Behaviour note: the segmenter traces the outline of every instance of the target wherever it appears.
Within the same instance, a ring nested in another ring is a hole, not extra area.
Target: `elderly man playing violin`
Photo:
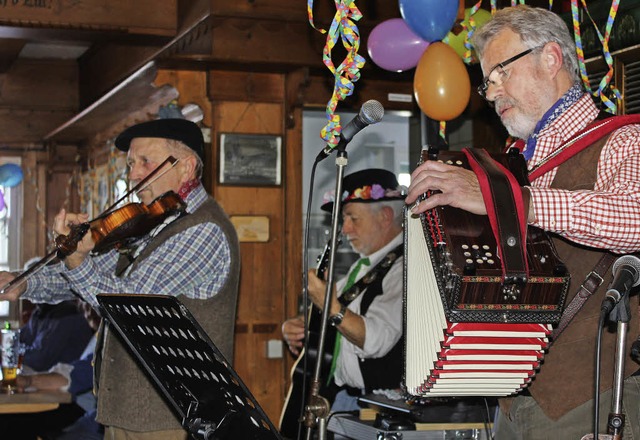
[[[126,249],[112,250],[100,253],[93,252],[95,244],[92,233],[88,232],[77,242],[77,248],[57,264],[49,265],[26,279],[25,283],[16,283],[0,295],[0,300],[14,300],[22,296],[34,302],[57,302],[80,295],[85,301],[97,308],[96,295],[100,293],[162,294],[176,296],[187,307],[227,358],[232,359],[235,316],[239,275],[239,245],[235,231],[227,216],[215,200],[207,194],[200,181],[203,165],[204,142],[201,130],[194,123],[181,119],[159,119],[135,125],[122,132],[115,141],[116,148],[126,151],[130,182],[134,185],[155,173],[138,192],[139,199],[147,205],[172,190],[185,202],[186,209],[170,216]],[[107,323],[101,330],[95,361],[98,404],[97,420],[106,427],[105,439],[188,439],[187,434],[177,419]],[[69,235],[75,226],[89,221],[86,214],[69,213],[62,209],[55,218],[54,231],[61,235]],[[0,275],[0,290],[16,276],[3,271]],[[177,159],[175,166],[162,163],[170,157]]]

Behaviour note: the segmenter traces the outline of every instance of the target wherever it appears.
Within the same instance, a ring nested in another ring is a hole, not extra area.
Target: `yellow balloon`
[[[414,95],[421,110],[432,119],[440,121],[447,121],[458,117],[464,110],[469,102],[471,85],[466,67],[461,59],[449,45],[441,42],[434,42],[428,46],[418,63],[414,76]]]
[[[465,29],[456,35],[452,32],[448,32],[447,39],[448,43],[463,60],[464,58],[466,50],[464,43],[470,28],[470,16],[471,8],[467,8],[465,11],[465,18],[462,23]],[[491,19],[491,13],[483,9],[478,9],[474,15],[473,13],[473,17],[475,24],[474,32],[478,30],[481,26]],[[475,51],[472,51],[471,55],[472,61],[476,61]]]

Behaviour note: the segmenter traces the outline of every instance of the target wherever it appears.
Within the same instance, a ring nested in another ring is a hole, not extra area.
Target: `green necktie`
[[[353,269],[349,274],[347,281],[342,291],[343,293],[350,289],[355,283],[357,277],[363,265],[370,266],[370,260],[367,256],[359,259]]]
[[[349,290],[355,283],[358,275],[363,265],[370,266],[370,260],[367,256],[359,259],[354,267],[351,271],[348,276],[347,281],[342,291],[343,293]],[[334,375],[337,363],[337,359],[340,352],[342,336],[340,332],[336,332],[336,338],[333,355],[332,362],[327,380],[327,384],[328,386]]]

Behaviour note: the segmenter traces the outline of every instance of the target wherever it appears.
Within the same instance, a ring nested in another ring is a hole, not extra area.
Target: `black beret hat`
[[[343,180],[343,189],[342,204],[355,202],[364,203],[370,203],[394,200],[404,200],[405,196],[402,186],[401,188],[394,173],[384,169],[365,169],[345,176]],[[331,212],[333,208],[333,196],[330,200],[326,201],[320,208],[325,211]]]
[[[134,125],[124,130],[115,140],[115,144],[118,149],[125,152],[129,150],[131,141],[135,138],[160,138],[176,140],[183,143],[194,151],[201,159],[204,163],[204,140],[201,129],[195,123],[188,120],[175,118],[176,119],[158,119],[149,121]]]

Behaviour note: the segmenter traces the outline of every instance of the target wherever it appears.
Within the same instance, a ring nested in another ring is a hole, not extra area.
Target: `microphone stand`
[[[327,440],[327,422],[330,411],[330,402],[318,394],[321,387],[321,375],[322,357],[325,341],[334,280],[334,271],[336,251],[338,246],[339,226],[339,221],[344,170],[348,162],[347,153],[344,146],[336,146],[337,154],[335,162],[337,168],[335,186],[335,197],[331,219],[331,245],[329,259],[324,302],[322,313],[321,324],[314,375],[311,381],[307,404],[305,409],[303,422],[306,428],[306,440],[311,440],[313,427],[318,426],[318,440]]]
[[[617,322],[617,333],[614,375],[611,408],[607,424],[607,433],[612,435],[612,439],[617,440],[621,440],[625,421],[625,417],[622,412],[623,392],[627,326],[631,318],[629,299],[628,293],[618,303],[610,314],[609,319]]]
[[[607,435],[595,433],[584,435],[581,440],[592,440],[596,434],[598,440],[621,440],[622,438],[625,421],[625,416],[622,411],[624,375],[627,327],[631,317],[629,301],[629,295],[625,294],[622,298],[616,305],[609,315],[609,320],[617,322],[617,330],[616,349],[614,363],[614,372],[611,408],[608,418],[607,425]]]

